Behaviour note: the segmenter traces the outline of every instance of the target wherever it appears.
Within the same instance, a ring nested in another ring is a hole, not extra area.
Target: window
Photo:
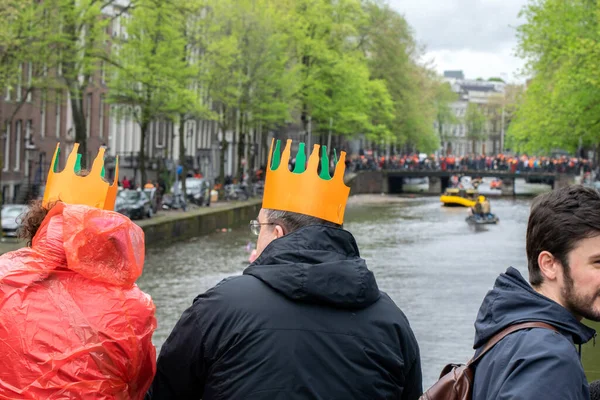
[[[21,138],[22,124],[22,120],[17,120],[15,124],[15,156],[14,171],[19,171],[20,169],[20,163],[21,159],[20,155],[21,151]]]
[[[114,18],[113,22],[112,31],[112,35],[113,37],[117,37],[120,33],[121,28],[120,26],[121,20],[120,22],[121,17],[119,16],[115,18]],[[119,12],[119,10],[114,10],[117,12]]]
[[[26,134],[25,136],[27,144],[28,144],[31,142],[33,130],[33,120],[29,119],[26,124]]]
[[[14,187],[13,194],[12,203],[16,203],[17,197],[18,196],[21,189],[21,184],[15,184]]]
[[[17,82],[16,99],[17,102],[21,101],[22,97],[22,82],[23,68],[23,64],[20,64],[19,66],[19,70]]]
[[[2,188],[2,204],[6,204],[8,202],[9,196],[10,186],[8,185],[3,185]]]
[[[7,102],[11,100],[11,88],[9,87],[6,88],[5,101],[7,101]]]
[[[85,107],[86,107],[85,113],[86,123],[86,132],[88,139],[90,136],[91,122],[92,102],[92,93],[88,93],[86,97],[86,103]]]
[[[166,127],[164,121],[159,121],[161,122],[157,122],[159,126],[159,127],[156,133],[155,143],[158,148],[164,148],[166,143],[166,133],[165,131],[167,127]]]
[[[27,92],[26,101],[28,102],[32,102],[32,92],[31,88],[32,86],[33,66],[32,62],[28,62],[27,77]]]
[[[40,112],[41,116],[40,115],[41,120],[40,124],[40,137],[45,137],[46,121],[46,92],[42,93],[41,106]]]
[[[104,110],[105,106],[104,101],[104,95],[101,95],[100,99],[99,114],[99,138],[103,138],[104,136]]]
[[[6,132],[5,147],[4,162],[3,171],[6,171],[5,172],[9,170],[10,160],[10,154],[11,132],[11,126],[9,121],[6,121]]]
[[[61,124],[61,101],[62,101],[61,97],[60,92],[58,92],[56,98],[56,124],[55,128],[56,138],[60,138]]]

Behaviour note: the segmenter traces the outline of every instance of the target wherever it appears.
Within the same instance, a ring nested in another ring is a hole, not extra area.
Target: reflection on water
[[[366,205],[350,204],[346,214],[346,228],[354,234],[363,257],[375,274],[380,288],[388,293],[409,318],[421,348],[424,379],[424,387],[429,387],[437,378],[442,367],[449,362],[464,362],[471,356],[474,331],[473,323],[483,297],[493,285],[495,278],[509,266],[514,266],[526,276],[525,233],[530,201],[499,199],[492,201],[492,211],[500,217],[500,224],[476,230],[465,222],[466,208],[442,208],[437,198],[429,197]],[[212,235],[158,250],[149,250],[144,274],[138,283],[143,290],[152,295],[157,307],[158,328],[154,336],[155,344],[160,347],[185,308],[189,306],[195,297],[227,276],[240,274],[247,265],[248,254],[245,248],[248,242],[254,239],[247,228]]]

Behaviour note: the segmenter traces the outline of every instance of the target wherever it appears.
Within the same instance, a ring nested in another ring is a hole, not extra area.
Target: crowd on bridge
[[[348,162],[348,168],[353,171],[387,169],[459,171],[508,171],[512,173],[527,172],[540,172],[578,174],[582,172],[586,173],[596,171],[595,175],[600,176],[597,166],[590,160],[581,158],[564,156],[554,157],[519,155],[509,155],[499,154],[494,156],[478,155],[473,154],[464,156],[449,155],[445,156],[427,155],[422,153],[402,154],[387,156],[379,156],[371,150],[360,155],[352,157]]]

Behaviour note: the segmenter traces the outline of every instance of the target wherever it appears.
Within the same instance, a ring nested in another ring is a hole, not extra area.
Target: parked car
[[[21,225],[25,214],[28,210],[28,205],[2,205],[2,235],[6,237],[16,237],[18,229]]]
[[[210,183],[207,179],[201,178],[186,178],[186,197],[187,201],[191,202],[197,205],[201,205],[210,206],[211,196],[210,197],[211,187]],[[181,182],[179,182],[179,191],[182,187]],[[172,192],[175,192],[175,187],[173,187]]]
[[[157,190],[154,186],[153,188],[146,188],[143,190],[149,199],[151,204],[151,207],[153,214],[156,214],[160,206],[159,196],[158,195]]]
[[[115,211],[127,216],[131,219],[136,219],[151,218],[154,214],[149,197],[146,193],[141,190],[119,189],[115,203]]]

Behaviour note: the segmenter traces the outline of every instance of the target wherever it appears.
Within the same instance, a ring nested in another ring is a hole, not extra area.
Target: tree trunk
[[[84,113],[83,98],[83,93],[79,88],[77,84],[69,85],[69,89],[72,113],[75,132],[75,141],[80,144],[79,151],[81,155],[81,167],[84,169],[88,168],[87,136],[86,121]]]
[[[240,183],[242,182],[243,178],[243,168],[242,161],[244,158],[245,151],[246,131],[246,125],[244,122],[244,114],[240,112],[240,117],[238,122],[239,124],[239,133],[240,131],[237,150],[238,161],[237,164],[237,176]]]
[[[140,148],[138,157],[138,163],[140,171],[141,179],[141,188],[147,182],[145,162],[146,161],[145,152],[146,135],[150,123],[148,116],[142,116],[142,122],[140,125],[141,130],[140,135],[141,133]]]
[[[185,115],[181,113],[180,117],[179,132],[179,163],[182,167],[182,180],[181,178],[182,186],[182,193],[186,194],[187,192],[186,188],[187,166],[186,160],[185,131]]]
[[[250,158],[247,168],[248,172],[252,178],[253,179],[254,179],[254,175],[252,173],[256,168],[257,170],[256,161],[258,147],[257,138],[257,129],[258,128],[254,127],[252,136],[251,149],[249,158]]]
[[[221,108],[219,126],[222,136],[220,143],[220,147],[219,174],[219,183],[224,185],[225,179],[225,153],[228,148],[228,143],[226,139],[227,131],[231,125],[227,113],[227,107],[221,104]]]
[[[225,138],[225,135],[223,135],[223,139],[221,141],[220,160],[219,179],[219,183],[224,184],[225,180],[225,153],[228,148],[228,143]],[[222,131],[225,132],[224,128],[222,126]]]

